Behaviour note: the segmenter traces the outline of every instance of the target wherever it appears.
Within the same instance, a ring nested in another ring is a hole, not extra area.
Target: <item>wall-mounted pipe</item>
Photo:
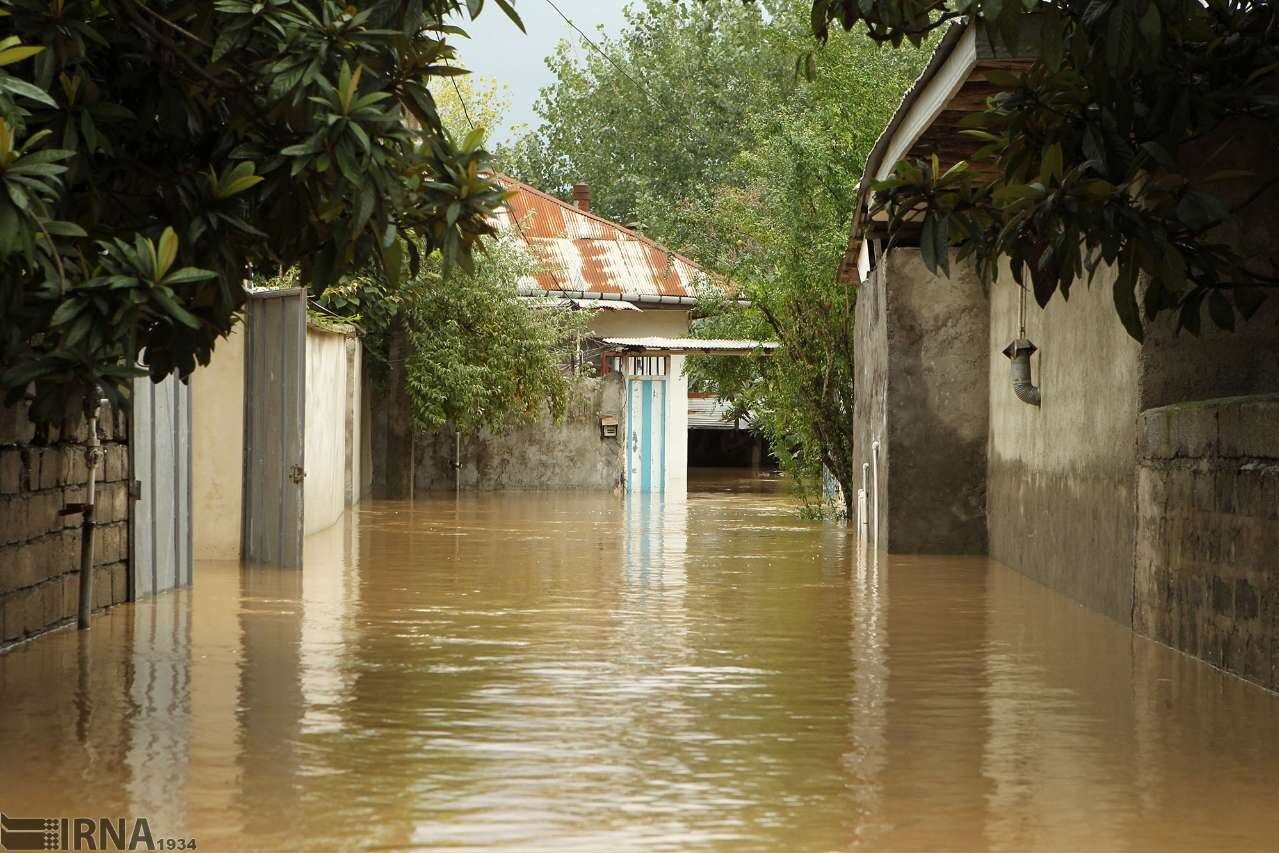
[[[862,463],[862,483],[857,495],[858,501],[857,505],[858,515],[858,533],[860,549],[864,552],[868,546],[869,538],[869,515],[868,511],[869,491],[869,475],[870,463]]]
[[[878,482],[878,461],[880,445],[879,439],[872,442],[872,502],[871,512],[872,540],[877,559],[879,544],[878,538],[879,530],[879,500],[880,492]]]
[[[1011,377],[1014,393],[1019,400],[1030,405],[1040,406],[1041,402],[1040,389],[1032,383],[1030,357],[1038,349],[1029,339],[1022,337],[1011,342],[1002,352],[1011,362]]]
[[[95,519],[96,489],[97,473],[102,457],[97,429],[101,407],[106,400],[100,397],[93,405],[87,418],[87,443],[85,453],[87,476],[85,500],[78,508],[82,516],[81,531],[81,557],[79,577],[77,627],[81,630],[89,629],[90,625],[94,593],[93,586],[94,542],[97,523]]]

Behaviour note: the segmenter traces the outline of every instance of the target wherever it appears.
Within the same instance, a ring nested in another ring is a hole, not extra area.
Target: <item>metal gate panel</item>
[[[130,448],[133,475],[139,489],[130,513],[130,599],[134,600],[178,587],[187,586],[192,583],[191,456],[191,399],[189,386],[172,375],[157,385],[145,377],[133,382]]]
[[[667,386],[665,379],[632,379],[627,381],[627,455],[627,489],[633,492],[663,492],[665,483],[666,400]]]
[[[303,500],[304,453],[306,296],[302,288],[252,293],[246,306],[244,489],[242,525],[242,551],[244,560],[293,567],[301,567],[304,531]]]

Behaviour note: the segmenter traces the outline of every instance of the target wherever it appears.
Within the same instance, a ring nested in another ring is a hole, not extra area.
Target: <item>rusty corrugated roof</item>
[[[638,233],[504,175],[497,178],[512,193],[496,217],[503,226],[516,227],[541,266],[535,278],[543,290],[642,296],[695,297],[699,282],[708,280],[701,268],[691,260]]]

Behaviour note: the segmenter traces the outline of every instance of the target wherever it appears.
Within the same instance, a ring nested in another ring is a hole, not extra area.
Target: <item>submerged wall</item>
[[[367,443],[361,342],[350,328],[332,329],[311,324],[307,327],[305,361],[306,370],[304,520],[307,534],[323,530],[338,521],[348,506],[358,502],[365,492]],[[245,406],[255,404],[245,397],[245,330],[239,325],[229,338],[219,342],[212,361],[192,374],[193,522],[193,550],[196,560],[239,560],[241,555],[242,504],[244,488],[244,446]]]
[[[498,436],[486,431],[462,437],[460,480],[464,490],[533,490],[582,489],[609,491],[620,488],[624,471],[625,400],[623,379],[615,373],[601,378],[583,378],[576,381],[563,422],[556,424],[548,416]],[[415,437],[415,493],[456,488],[454,464],[456,438],[448,429]],[[602,438],[598,419],[606,414],[619,419],[618,437]]]
[[[1013,393],[1009,362],[1000,352],[1017,334],[1021,290],[1006,272],[992,288],[990,334],[986,356],[990,362],[990,434],[988,500],[990,556],[1125,624],[1131,621],[1135,516],[1134,493],[1139,343],[1130,338],[1115,314],[1111,293],[1112,271],[1102,269],[1090,287],[1076,282],[1068,301],[1056,295],[1042,311],[1027,293],[1026,331],[1039,350],[1031,359],[1033,380],[1040,386],[1042,401],[1038,407],[1021,402]]]
[[[989,318],[986,295],[971,268],[956,263],[950,279],[929,274],[917,249],[896,248],[887,253],[859,291],[855,325],[857,392],[855,400],[855,463],[872,462],[872,442],[879,439],[879,544],[890,553],[980,554],[986,552],[985,496],[988,364],[985,355]]]
[[[1273,689],[1279,689],[1279,398],[1279,394],[1182,403],[1148,410],[1140,416],[1135,629],[1153,638]]]
[[[305,531],[308,535],[330,527],[340,519],[345,509],[348,490],[348,466],[355,458],[348,456],[348,430],[352,425],[347,411],[351,402],[349,386],[358,379],[348,375],[347,333],[308,324],[306,336],[305,462],[304,509]]]
[[[0,407],[0,646],[30,637],[75,619],[78,608],[81,536],[80,515],[59,515],[68,503],[83,502],[87,473],[84,453],[88,432],[83,418],[63,432],[56,427],[37,429],[26,417],[26,403],[15,407]],[[94,607],[98,609],[128,601],[129,517],[127,422],[125,416],[105,406],[98,427],[103,453],[96,492]]]
[[[241,527],[242,521],[245,382],[244,350],[245,336],[243,324],[238,324],[231,335],[218,343],[210,363],[197,369],[190,379],[192,399],[192,457],[193,555],[196,560],[238,560],[241,553]]]
[[[881,269],[874,269],[857,290],[854,318],[855,385],[854,406],[854,473],[865,481],[867,494],[868,530],[874,523],[873,507],[877,504],[881,509],[878,518],[878,529],[869,531],[873,542],[887,543],[888,514],[882,511],[888,491],[890,460],[887,447],[881,444],[876,461],[872,444],[887,432],[886,400],[888,377],[888,354],[885,277]],[[873,480],[870,473],[877,461],[877,475]]]

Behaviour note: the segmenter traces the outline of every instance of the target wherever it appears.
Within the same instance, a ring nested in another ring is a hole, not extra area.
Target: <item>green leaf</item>
[[[509,0],[496,0],[497,5],[518,28],[522,33],[527,33],[524,23]]]
[[[70,321],[78,315],[84,304],[79,298],[71,297],[62,302],[54,312],[49,322],[50,327],[55,327],[63,325]]]
[[[157,302],[175,319],[180,323],[192,329],[199,329],[201,325],[200,320],[182,307],[164,287],[156,287],[151,290],[152,297]]]
[[[36,101],[51,107],[57,107],[57,103],[43,90],[27,82],[11,76],[0,76],[0,90],[5,90],[17,95]]]
[[[87,234],[81,226],[75,223],[66,221],[51,220],[44,223],[46,229],[52,236],[75,237],[87,237]]]
[[[154,277],[158,280],[163,279],[176,257],[178,249],[178,237],[172,227],[166,227],[159,241]]]
[[[22,46],[0,50],[0,66],[4,66],[17,62],[35,55],[46,49],[42,46]]]
[[[1131,253],[1125,253],[1125,259],[1121,260],[1119,273],[1115,278],[1113,289],[1113,299],[1116,310],[1125,329],[1133,339],[1139,342],[1144,340],[1144,329],[1135,293],[1137,265],[1131,259]]]
[[[249,175],[235,179],[222,189],[219,194],[219,198],[226,198],[235,195],[248,189],[256,185],[264,180],[264,176],[252,175]]]
[[[182,284],[212,279],[217,277],[217,273],[213,271],[201,269],[193,267],[184,267],[166,276],[162,283],[167,286]]]
[[[1040,172],[1040,180],[1046,187],[1054,182],[1060,182],[1063,172],[1063,154],[1062,147],[1059,143],[1055,143],[1044,150]]]

